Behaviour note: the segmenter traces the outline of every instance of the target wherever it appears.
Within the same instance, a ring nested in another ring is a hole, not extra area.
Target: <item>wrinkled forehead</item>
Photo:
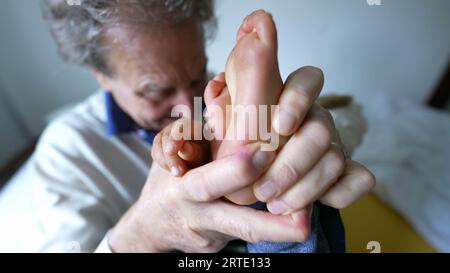
[[[183,24],[175,25],[160,25],[159,27],[148,25],[118,25],[109,29],[105,34],[104,44],[110,48],[108,58],[114,70],[120,74],[127,74],[134,79],[145,76],[158,75],[161,79],[161,75],[174,79],[164,79],[167,81],[180,81],[194,76],[197,71],[202,69],[206,62],[205,51],[205,42],[202,28],[194,20]]]

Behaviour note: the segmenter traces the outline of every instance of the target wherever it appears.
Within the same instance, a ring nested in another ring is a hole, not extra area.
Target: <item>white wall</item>
[[[370,101],[370,95],[379,92],[391,92],[423,101],[431,91],[450,58],[450,0],[382,0],[383,6],[369,6],[365,0],[247,0],[243,1],[229,0],[217,0],[217,10],[219,21],[219,33],[209,49],[210,65],[214,71],[223,71],[227,54],[233,47],[235,34],[243,18],[252,11],[258,8],[266,9],[273,14],[279,30],[279,55],[281,70],[284,77],[300,66],[311,65],[320,67],[324,70],[326,78],[325,91],[334,91],[342,93],[355,93],[359,100]]]
[[[0,124],[1,128],[0,139],[0,167],[10,161],[19,152],[27,147],[27,146],[32,140],[27,137],[27,133],[21,125],[16,120],[9,110],[8,106],[5,102],[5,98],[0,96]],[[0,184],[4,181],[0,180]],[[0,87],[0,93],[1,91],[1,85]]]
[[[44,126],[44,117],[52,111],[66,104],[75,102],[80,100],[96,90],[97,86],[93,78],[85,71],[79,68],[65,64],[59,58],[55,44],[42,17],[39,0],[1,0],[0,11],[0,84],[3,88],[1,92],[6,93],[18,114],[15,118],[22,119],[34,137],[39,135]]]

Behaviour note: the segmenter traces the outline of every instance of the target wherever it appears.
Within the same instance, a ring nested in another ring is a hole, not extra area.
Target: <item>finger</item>
[[[331,121],[329,116],[319,108],[314,107],[309,114],[301,128],[293,135],[281,150],[273,164],[269,169],[254,185],[254,192],[258,200],[265,202],[270,199],[277,196],[285,191],[307,174],[329,149],[333,135],[334,125]]]
[[[198,122],[188,118],[181,118],[173,122],[171,126],[163,131],[162,141],[164,146],[164,153],[171,155],[175,155],[179,152],[183,145],[185,141],[193,141],[199,128]]]
[[[234,204],[223,202],[218,202],[213,204],[209,203],[209,206],[205,208],[204,213],[199,219],[198,225],[204,229],[217,231],[248,242],[255,243],[264,241],[277,242],[303,242],[308,238],[310,231],[310,218],[306,210],[289,215],[274,215],[269,212],[256,210],[245,206],[239,206]]]
[[[345,166],[345,159],[341,149],[332,144],[330,149],[313,168],[312,170],[285,192],[267,204],[269,211],[275,214],[284,214],[299,210],[304,208],[315,201],[335,183],[343,173]]]
[[[201,147],[186,145],[186,143],[190,142],[194,143],[194,139],[198,138],[201,133],[202,128],[200,123],[190,119],[183,118],[176,121],[173,125],[170,130],[164,130],[162,137],[162,144],[165,149],[165,156],[166,164],[168,165],[171,172],[174,176],[182,176],[188,169],[187,163],[182,156],[191,161],[191,166],[204,164],[204,155],[208,153],[208,150]],[[192,153],[194,154],[187,154]]]
[[[262,151],[257,147],[253,147],[247,146],[234,154],[211,162],[203,166],[190,170],[183,178],[182,189],[186,194],[186,198],[199,202],[206,201],[210,201],[232,193],[253,183],[269,166],[275,157],[275,151]]]
[[[170,171],[170,169],[166,163],[161,140],[162,132],[158,134],[157,134],[153,142],[152,147],[151,154],[153,161],[155,161],[159,166],[168,171]]]
[[[303,67],[292,73],[287,80],[282,94],[278,102],[279,108],[275,113],[273,119],[273,127],[277,133],[283,136],[288,136],[295,132],[303,120],[321,91],[324,83],[324,78],[323,73],[319,68],[309,67]]]
[[[164,159],[172,175],[176,177],[182,176],[186,171],[187,169],[184,161],[179,157],[177,153],[181,147],[184,142],[184,139],[176,140],[172,139],[171,134],[171,130],[163,130],[161,140],[164,151]]]
[[[345,208],[358,200],[372,190],[376,183],[375,176],[364,166],[352,160],[348,160],[343,174],[340,178],[319,200],[324,204],[339,209]]]

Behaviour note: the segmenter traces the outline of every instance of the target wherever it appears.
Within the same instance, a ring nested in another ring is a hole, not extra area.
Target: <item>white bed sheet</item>
[[[422,236],[438,249],[444,252],[450,252],[450,112],[435,110],[407,99],[386,94],[379,94],[370,98],[370,103],[364,103],[364,113],[368,121],[368,130],[362,145],[356,151],[354,158],[362,162],[372,170],[377,178],[376,194],[402,214]]]

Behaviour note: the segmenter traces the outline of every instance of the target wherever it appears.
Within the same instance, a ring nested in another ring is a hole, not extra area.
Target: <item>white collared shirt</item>
[[[97,249],[102,252],[109,252],[106,234],[137,199],[144,184],[151,164],[151,146],[135,134],[127,134],[116,137],[108,136],[105,129],[106,121],[104,95],[100,92],[93,95],[75,108],[52,122],[42,135],[30,162],[27,176],[33,179],[35,207],[39,223],[43,236],[43,242],[39,250],[47,252],[60,252],[73,251],[80,247],[83,252],[91,252]]]

